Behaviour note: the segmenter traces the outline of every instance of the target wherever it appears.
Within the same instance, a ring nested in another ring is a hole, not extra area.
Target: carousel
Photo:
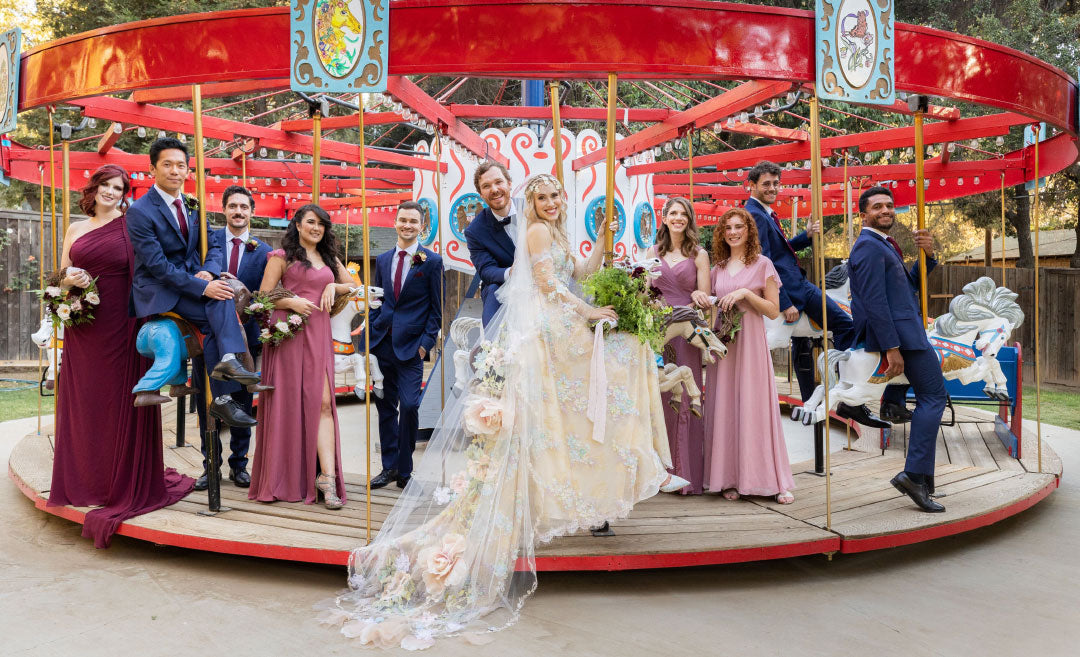
[[[10,91],[3,117],[47,107],[51,129],[48,144],[4,143],[5,175],[40,187],[43,201],[37,246],[44,269],[55,268],[69,219],[69,194],[106,162],[131,171],[134,196],[148,192],[147,156],[115,147],[125,132],[176,136],[193,144],[194,162],[187,189],[199,197],[205,255],[206,211],[232,183],[247,186],[257,197],[257,214],[278,221],[306,203],[320,203],[343,226],[357,284],[371,280],[371,228],[391,227],[398,202],[416,199],[425,210],[421,244],[443,255],[449,277],[438,362],[428,375],[421,416],[429,427],[466,372],[479,321],[464,229],[484,205],[472,184],[473,171],[486,159],[508,166],[517,198],[529,175],[553,173],[568,191],[571,244],[585,257],[604,222],[619,221],[604,247],[607,259],[641,260],[652,244],[665,198],[687,196],[706,227],[747,198],[746,171],[761,159],[779,163],[784,187],[775,206],[793,235],[812,218],[836,217],[843,229],[815,236],[811,279],[846,308],[847,287],[826,279],[825,242],[840,239],[846,252],[854,240],[853,209],[862,190],[883,183],[925,228],[927,203],[1001,191],[1057,172],[1077,160],[1077,82],[1059,69],[1015,50],[961,35],[896,22],[864,0],[823,0],[825,13],[689,0],[460,0],[316,1],[275,8],[187,15],[120,25],[58,40],[19,54],[17,37],[4,42]],[[905,426],[873,431],[835,416],[836,403],[876,400],[884,383],[874,381],[874,362],[861,377],[825,366],[817,393],[804,404],[790,375],[776,383],[791,426],[809,431],[813,457],[792,464],[799,499],[787,506],[762,498],[660,495],[639,504],[604,537],[585,532],[537,548],[537,570],[610,570],[700,565],[883,549],[970,531],[1022,512],[1057,489],[1062,463],[1042,439],[1040,422],[1023,422],[1023,386],[1024,360],[1034,361],[1036,391],[1040,385],[1039,305],[1017,296],[1038,298],[1038,184],[1034,185],[1035,290],[1012,290],[1005,270],[964,286],[960,305],[922,293],[924,319],[954,313],[963,332],[935,322],[929,336],[941,354],[953,407],[938,433],[936,487],[948,500],[947,514],[921,514],[890,486],[887,474],[904,468]],[[372,539],[398,496],[397,488],[369,489],[374,451],[370,397],[380,394],[378,364],[355,337],[378,290],[365,289],[335,321],[335,350],[357,420],[342,430],[349,504],[338,512],[296,503],[262,504],[212,476],[209,490],[126,522],[117,533],[160,544],[286,560],[345,565],[351,550]],[[8,475],[39,510],[81,523],[87,508],[47,507],[53,447],[52,426],[42,425],[13,448]],[[196,418],[180,396],[166,405],[165,464],[193,477],[203,471]],[[163,337],[149,388],[187,384],[186,353],[172,334]],[[224,107],[275,96],[292,115],[235,120],[214,115]],[[35,337],[63,395],[62,336],[46,325]],[[475,77],[503,85],[491,105],[454,101],[454,91]],[[828,334],[804,319],[769,327],[770,348],[783,348],[792,337]],[[381,146],[369,135],[401,125],[419,137],[406,149]],[[1024,322],[1035,327],[1030,356],[1009,335]],[[865,130],[836,130],[821,119],[832,112],[852,118]],[[701,391],[662,367],[659,374],[692,398]],[[319,7],[340,4],[341,20],[321,26]],[[574,84],[592,104],[559,102]],[[1027,134],[1024,147],[1006,152],[1005,136]],[[862,118],[859,107],[879,109],[890,121]],[[672,332],[703,326],[701,318],[685,318]],[[509,83],[522,88],[520,104],[503,93]],[[348,243],[349,228],[362,228],[360,246]],[[154,50],[161,43],[172,44],[168,59]],[[816,47],[824,37],[838,56]],[[703,338],[703,359],[715,349]]]

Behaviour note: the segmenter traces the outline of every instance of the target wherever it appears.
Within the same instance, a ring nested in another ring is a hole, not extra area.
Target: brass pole
[[[556,169],[556,177],[563,189],[565,189],[563,166],[563,156],[561,138],[561,124],[559,100],[559,90],[558,81],[550,83],[550,89],[553,119],[553,140]]]
[[[688,199],[692,208],[694,201],[693,172],[693,135],[692,131],[687,133],[688,145],[688,169],[689,191]]]
[[[241,175],[243,187],[248,187],[248,181],[246,175],[246,164],[247,152],[242,151],[241,163],[242,177]]]
[[[1001,257],[1002,279],[1002,285],[1007,287],[1006,278],[1005,234],[1006,226],[1005,185],[1005,175],[1002,171],[1001,176]]]
[[[367,544],[371,542],[371,382],[370,355],[370,309],[371,295],[369,294],[371,286],[370,255],[370,230],[366,194],[365,109],[363,94],[358,94],[359,152],[360,158],[361,198],[363,281],[365,288],[364,330],[365,402],[365,464],[366,472],[365,504],[366,508],[365,523]],[[316,154],[319,148],[317,137],[316,142]]]
[[[63,233],[65,236],[70,224],[70,157],[69,140],[66,139],[62,141],[62,201]]]
[[[843,186],[844,196],[846,250],[846,254],[850,257],[853,241],[853,222],[851,200],[851,190],[850,179],[848,175],[849,153],[845,150],[843,156],[843,172],[844,182]],[[850,452],[853,448],[851,434],[851,427],[850,423],[845,423],[846,449]],[[822,297],[825,298],[825,288],[822,287]]]
[[[44,185],[44,174],[43,167],[39,167],[39,256],[38,262],[39,270],[39,289],[44,289],[44,213],[45,208]],[[39,388],[37,416],[37,434],[41,435],[42,401],[42,396]],[[38,377],[39,385],[42,380],[44,351],[39,349]],[[44,303],[39,301],[39,325],[44,317]]]
[[[1034,195],[1033,220],[1035,225],[1034,256],[1034,287],[1035,301],[1034,305],[1035,319],[1035,374],[1038,472],[1042,474],[1041,396],[1041,372],[1040,309],[1041,305],[1039,268],[1040,244],[1040,223],[1039,219],[1040,205],[1039,172],[1039,150],[1040,124],[1036,123],[1032,126],[1034,141]]]
[[[313,116],[313,136],[314,140],[313,144],[312,167],[313,174],[312,189],[312,203],[318,204],[321,200],[321,111],[317,110]],[[360,115],[362,120],[363,111],[361,107]],[[363,155],[361,159],[363,163]]]
[[[439,219],[437,226],[437,237],[440,254],[445,252],[442,236],[441,208],[442,182],[441,173],[442,155],[441,136],[436,130],[435,137],[436,168],[434,177],[436,192],[437,215]],[[440,298],[440,316],[441,320],[440,347],[440,408],[445,410],[445,362],[444,353],[446,330],[445,294],[445,279],[444,277]],[[555,136],[558,141],[559,137],[557,133]],[[557,158],[556,163],[560,163]]]
[[[924,164],[925,151],[923,129],[924,112],[921,108],[914,112],[915,144],[916,196],[917,230],[925,230],[925,197]],[[918,249],[918,262],[920,294],[920,307],[924,328],[928,323],[927,273],[925,253],[922,249]]]
[[[798,208],[798,197],[793,195],[792,200],[791,235],[797,235]],[[787,353],[787,381],[790,387],[793,376],[793,367],[792,352],[789,345]]]
[[[59,226],[57,221],[56,202],[55,155],[53,108],[49,108],[48,112],[49,122],[49,150],[50,184],[52,248],[53,269],[59,270],[61,261],[63,235],[59,231]],[[58,408],[60,382],[60,372],[58,326],[54,324],[52,342],[54,370],[54,408]],[[58,415],[54,420],[54,435],[59,419]]]
[[[617,75],[609,72],[608,81],[606,137],[607,141],[606,162],[605,206],[604,241],[604,265],[610,265],[613,259],[614,237],[615,231],[608,229],[615,216],[614,204],[616,135],[615,127],[616,121]]]
[[[823,344],[827,353],[827,344],[828,326],[826,296],[824,292],[824,229],[822,197],[821,146],[819,115],[819,101],[815,93],[809,100],[810,113],[812,220],[820,223],[819,231],[813,235],[815,254],[815,261],[819,263],[818,270],[821,275],[818,282],[821,287]],[[822,381],[824,392],[825,416],[824,423],[826,510],[826,529],[831,531],[831,456],[829,418],[829,368],[825,367],[823,372]]]

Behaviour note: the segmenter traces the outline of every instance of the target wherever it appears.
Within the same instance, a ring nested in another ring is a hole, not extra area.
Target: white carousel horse
[[[469,317],[459,317],[452,322],[450,328],[450,334],[453,344],[457,346],[453,356],[455,380],[452,390],[455,395],[460,395],[467,387],[473,371],[471,357],[483,338],[482,319]],[[470,340],[470,336],[473,331],[478,331],[475,339]]]
[[[985,381],[984,393],[992,399],[1008,400],[1006,380],[996,356],[1001,347],[1007,344],[1013,330],[1024,322],[1024,313],[1015,300],[1019,296],[1005,287],[997,287],[990,277],[982,277],[963,287],[963,294],[954,298],[950,304],[949,312],[935,320],[928,332],[929,342],[936,352],[946,380],[959,380],[965,385],[978,380]],[[828,378],[833,382],[829,389],[829,409],[824,408],[824,387],[820,384],[802,408],[793,409],[792,418],[808,425],[825,420],[826,411],[834,410],[839,402],[855,406],[879,399],[886,384],[908,383],[903,375],[886,380],[883,374],[888,365],[883,354],[862,349],[850,349],[846,351],[830,350],[819,358],[818,366],[824,380],[827,368],[833,372]]]
[[[775,319],[764,318],[766,333],[767,345],[770,350],[789,347],[792,337],[820,337],[822,333],[820,326],[813,324],[805,312],[800,312],[798,319],[793,322],[786,322],[781,314]],[[839,305],[846,314],[851,315],[851,308],[850,287],[848,279],[847,264],[846,259],[827,273],[825,279],[826,295]]]
[[[46,389],[53,389],[54,385],[56,368],[62,356],[64,329],[63,324],[58,327],[55,339],[58,343],[54,352],[54,339],[51,318],[47,313],[42,320],[38,329],[30,336],[35,345],[45,350],[48,366],[44,374],[43,381]]]
[[[330,319],[333,344],[335,373],[352,371],[356,383],[353,389],[354,394],[362,401],[365,397],[365,389],[367,384],[364,354],[353,345],[352,337],[361,333],[364,328],[363,323],[354,330],[351,325],[355,316],[364,312],[369,297],[371,309],[380,307],[383,293],[382,288],[361,285],[358,273],[358,264],[349,262],[347,269],[357,285],[344,309]],[[372,394],[378,398],[383,398],[383,384],[384,376],[374,355],[368,354],[365,360],[370,363]]]

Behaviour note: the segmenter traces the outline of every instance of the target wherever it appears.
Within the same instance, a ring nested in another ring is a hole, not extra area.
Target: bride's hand
[[[617,315],[612,306],[597,307],[590,306],[587,315],[587,319],[590,321],[600,321],[598,320],[608,319],[617,321]]]

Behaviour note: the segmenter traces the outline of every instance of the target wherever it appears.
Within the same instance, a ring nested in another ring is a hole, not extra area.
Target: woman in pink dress
[[[95,171],[85,189],[79,206],[90,219],[72,223],[65,234],[59,288],[87,288],[95,278],[99,300],[92,322],[65,327],[63,363],[58,379],[55,448],[48,506],[101,506],[86,513],[82,534],[101,548],[109,547],[112,536],[125,520],[175,503],[191,491],[195,481],[163,466],[160,406],[135,407],[132,390],[150,364],[136,352],[135,345],[139,322],[127,314],[132,282],[133,254],[123,213],[131,183],[124,169],[108,164]]]
[[[712,491],[722,491],[725,499],[734,500],[741,495],[774,496],[780,504],[792,504],[794,485],[782,428],[771,358],[766,341],[763,315],[775,320],[779,313],[779,277],[770,260],[761,254],[756,225],[749,213],[739,207],[725,213],[717,223],[713,237],[712,289],[723,312],[733,307],[743,311],[741,327],[726,357],[707,367],[705,413],[705,486]]]
[[[270,252],[260,291],[269,292],[279,285],[296,295],[275,300],[271,325],[293,313],[307,317],[299,333],[277,345],[267,344],[264,349],[262,366],[263,382],[273,386],[273,390],[260,393],[255,451],[249,498],[266,502],[278,500],[315,503],[319,495],[324,496],[326,508],[337,509],[345,505],[345,489],[341,468],[339,427],[333,390],[334,372],[329,312],[337,295],[349,293],[352,280],[337,256],[338,249],[329,214],[319,206],[311,204],[299,208],[288,227],[280,249]]]
[[[688,306],[709,307],[708,297],[710,286],[708,252],[698,245],[698,231],[692,206],[686,198],[670,197],[665,204],[662,213],[662,223],[657,232],[655,245],[648,250],[647,256],[660,258],[659,275],[651,284],[661,292],[663,300],[670,306]],[[680,490],[683,495],[703,494],[704,472],[704,443],[705,431],[703,419],[691,412],[689,395],[685,395],[678,411],[670,406],[670,393],[664,393],[662,397],[667,431],[673,466],[670,472],[690,481],[690,485]],[[665,348],[665,361],[691,368],[697,387],[702,388],[702,368],[701,351],[681,337],[675,337]]]

